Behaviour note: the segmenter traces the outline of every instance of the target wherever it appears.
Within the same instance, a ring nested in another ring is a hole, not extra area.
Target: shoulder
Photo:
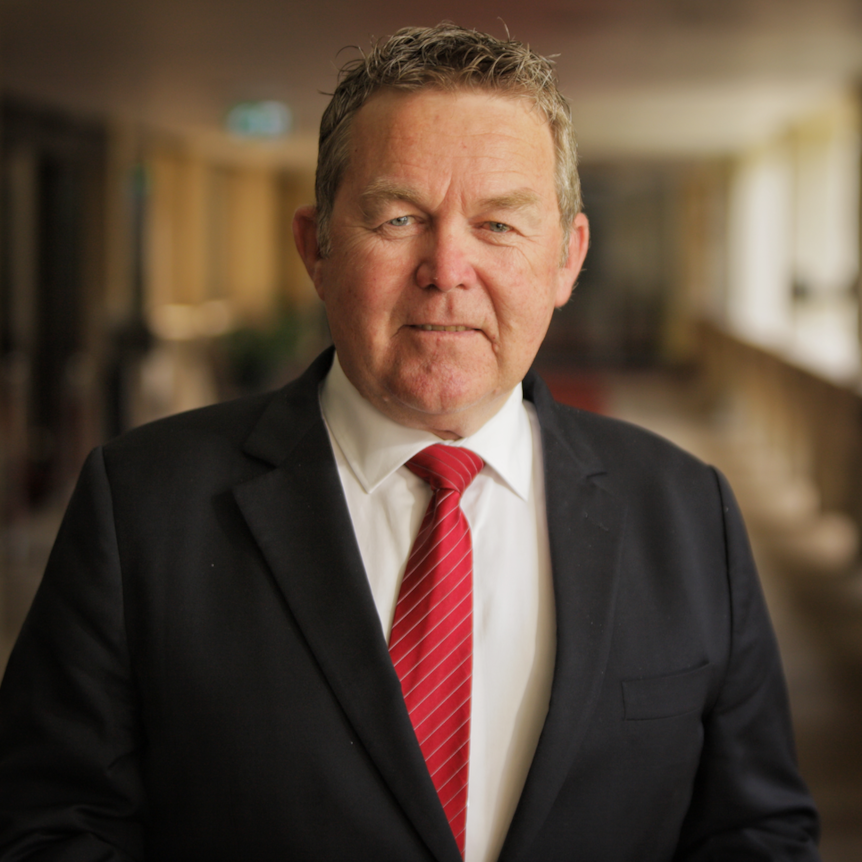
[[[584,466],[586,472],[593,475],[604,474],[611,483],[630,483],[634,481],[661,481],[676,478],[700,476],[715,486],[715,470],[676,444],[653,432],[629,422],[567,406],[555,401],[545,385],[538,377],[533,376],[525,382],[525,392],[535,406],[545,440],[555,438],[563,443]]]
[[[244,451],[244,443],[264,414],[276,393],[244,398],[170,416],[132,429],[102,447],[102,460],[105,476],[115,507],[132,506],[134,511],[171,512],[175,518],[181,516],[183,507],[195,507],[231,486],[260,473],[266,467],[258,459],[250,458]]]
[[[320,432],[322,424],[318,400],[318,388],[331,359],[325,354],[300,377],[280,390],[241,398],[166,417],[131,430],[103,446],[105,468],[112,485],[121,485],[138,489],[196,487],[202,492],[227,484],[236,484],[280,463],[288,456],[297,439],[315,428]]]
[[[167,456],[180,458],[194,456],[204,450],[224,448],[235,450],[242,445],[278,393],[271,392],[228,401],[168,416],[134,428],[105,444],[104,449],[107,458],[114,460],[128,458],[148,458],[162,459]]]
[[[575,481],[606,492],[613,505],[625,511],[628,535],[638,537],[645,547],[672,546],[684,537],[700,547],[713,549],[717,559],[722,556],[729,518],[741,523],[732,493],[718,470],[661,436],[630,423],[562,405],[553,400],[544,385],[540,383],[531,392],[542,429],[543,451],[549,507],[554,508],[577,492]],[[559,481],[558,473],[570,477],[565,485]]]

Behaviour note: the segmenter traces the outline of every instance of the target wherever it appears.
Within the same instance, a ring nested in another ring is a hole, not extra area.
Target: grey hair
[[[389,88],[409,92],[427,87],[451,91],[461,88],[484,90],[525,98],[542,111],[549,125],[555,148],[555,188],[566,243],[574,218],[582,209],[576,140],[569,104],[560,92],[553,62],[516,40],[501,41],[489,35],[445,22],[433,27],[404,28],[374,44],[370,52],[345,64],[341,70],[338,84],[321,120],[315,189],[317,212],[317,234],[321,255],[328,256],[331,252],[330,223],[335,197],[348,162],[350,129],[354,116],[370,97],[380,89]]]

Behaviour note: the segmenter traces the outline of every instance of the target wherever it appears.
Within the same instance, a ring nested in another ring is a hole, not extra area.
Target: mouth
[[[461,325],[443,325],[422,324],[410,326],[412,328],[423,331],[434,332],[459,332],[474,331],[476,330],[472,327]]]

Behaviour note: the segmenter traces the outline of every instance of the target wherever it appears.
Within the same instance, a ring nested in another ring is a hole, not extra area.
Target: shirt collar
[[[385,480],[415,454],[431,444],[445,442],[432,433],[403,426],[385,416],[360,394],[345,375],[336,353],[329,373],[321,386],[320,401],[323,415],[329,429],[359,483],[367,493],[371,493]],[[529,498],[532,476],[532,427],[523,402],[522,388],[520,382],[512,391],[499,411],[474,434],[450,444],[468,448],[482,458],[518,496],[525,500]]]

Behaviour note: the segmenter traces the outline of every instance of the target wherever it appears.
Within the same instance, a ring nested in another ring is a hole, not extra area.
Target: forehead
[[[357,113],[352,123],[345,181],[350,185],[372,183],[385,176],[444,183],[451,181],[453,176],[504,185],[517,179],[544,190],[553,186],[555,153],[551,129],[542,111],[523,96],[462,89],[447,91],[431,88],[412,92],[387,89],[374,94]]]

